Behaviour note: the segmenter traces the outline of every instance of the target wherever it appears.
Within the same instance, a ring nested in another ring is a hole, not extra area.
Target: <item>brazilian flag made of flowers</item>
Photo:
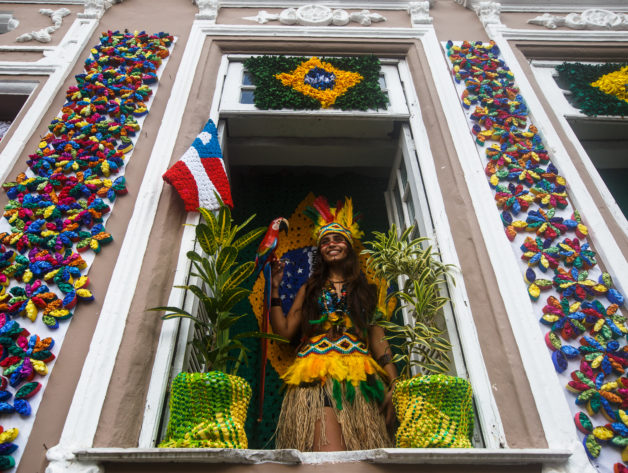
[[[572,94],[574,105],[578,107],[582,113],[591,116],[603,115],[620,116],[628,116],[628,63],[608,63],[596,65],[566,62],[556,67],[561,82],[567,85]]]
[[[385,109],[389,100],[379,86],[380,63],[378,58],[370,56],[332,58],[269,56],[257,56],[245,61],[244,66],[252,76],[255,87],[254,104],[259,109],[292,109],[297,110],[306,109],[335,108],[343,110],[354,110]]]

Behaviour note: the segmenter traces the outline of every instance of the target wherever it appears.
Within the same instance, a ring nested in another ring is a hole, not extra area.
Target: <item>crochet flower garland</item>
[[[316,109],[334,107],[345,110],[385,109],[389,100],[379,86],[380,62],[375,56],[368,56],[332,58],[269,56],[260,56],[247,59],[244,63],[245,67],[252,76],[255,85],[254,102],[257,109]]]
[[[572,100],[582,113],[591,116],[603,115],[624,116],[628,115],[628,64],[607,63],[596,65],[566,62],[555,67],[561,82],[566,84],[571,93]]]
[[[628,461],[628,385],[624,372],[628,364],[627,328],[625,319],[618,311],[625,299],[613,286],[609,274],[601,273],[597,279],[590,279],[590,271],[597,272],[595,254],[586,242],[588,231],[577,211],[569,211],[565,180],[549,160],[549,155],[536,128],[531,124],[526,128],[528,117],[527,107],[514,81],[514,76],[500,57],[499,51],[495,43],[465,42],[455,46],[451,41],[446,45],[455,81],[461,90],[462,107],[467,110],[469,126],[479,148],[487,145],[485,154],[488,160],[485,170],[489,184],[493,188],[507,236],[513,243],[513,251],[520,247],[524,274],[531,300],[538,301],[542,291],[554,292],[547,298],[540,321],[548,328],[545,339],[557,372],[566,372],[570,362],[580,361],[579,369],[574,370],[567,385],[567,391],[577,394],[575,411],[584,407],[590,417],[601,413],[610,424],[595,427],[585,412],[576,412],[576,427],[584,434],[583,444],[590,458],[598,458],[604,444],[622,448],[622,461]],[[538,278],[535,269],[554,276]],[[615,471],[622,471],[624,465],[616,462]],[[606,306],[599,300],[604,296],[611,305]],[[604,88],[603,82],[611,80],[607,78],[594,87]],[[565,342],[579,341],[580,348]]]
[[[141,128],[136,119],[148,113],[146,102],[153,92],[149,85],[157,81],[156,71],[168,54],[173,38],[169,34],[123,33],[111,31],[103,34],[85,62],[85,72],[76,76],[77,85],[66,90],[66,101],[57,117],[53,119],[36,152],[28,157],[29,172],[18,175],[15,181],[2,184],[10,200],[3,211],[5,232],[0,232],[0,367],[4,368],[0,381],[0,413],[29,416],[33,410],[28,402],[43,386],[34,379],[35,375],[45,376],[48,371],[47,364],[54,360],[54,339],[31,334],[15,320],[24,316],[34,323],[39,317],[48,329],[58,329],[60,321],[70,318],[77,303],[94,300],[86,273],[89,265],[81,254],[90,250],[96,254],[113,239],[103,226],[115,199],[127,192],[124,176],[113,177],[123,170],[125,155],[133,149],[133,138]],[[16,451],[17,428],[4,431],[0,426],[0,470],[13,467],[16,462],[10,454]]]

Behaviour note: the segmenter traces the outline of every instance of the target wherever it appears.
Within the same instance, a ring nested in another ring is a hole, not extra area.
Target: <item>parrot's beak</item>
[[[279,224],[279,231],[284,231],[285,234],[287,234],[289,229],[289,223],[287,219],[283,218],[281,218]]]

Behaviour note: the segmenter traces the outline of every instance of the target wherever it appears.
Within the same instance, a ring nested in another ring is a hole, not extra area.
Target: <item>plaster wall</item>
[[[26,45],[33,46],[45,46],[58,45],[72,23],[76,18],[76,14],[83,11],[83,5],[61,4],[23,3],[19,4],[10,4],[0,3],[0,11],[4,11],[13,12],[13,17],[19,20],[19,24],[16,29],[0,35],[0,45],[5,46],[22,46]],[[16,38],[23,34],[53,26],[53,22],[49,16],[39,13],[39,9],[49,9],[54,11],[62,8],[67,8],[71,13],[63,18],[63,22],[60,28],[51,34],[51,42],[47,43],[41,43],[34,40],[24,43],[20,43],[16,42]],[[6,60],[1,53],[0,54],[0,60]]]
[[[442,42],[450,40],[455,41],[488,41],[488,36],[481,23],[474,11],[463,7],[452,0],[438,0],[430,10],[430,15],[433,19],[433,23],[438,40]]]

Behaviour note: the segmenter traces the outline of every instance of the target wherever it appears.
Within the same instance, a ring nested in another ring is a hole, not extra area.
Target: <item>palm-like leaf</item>
[[[445,373],[449,371],[451,344],[443,335],[444,331],[438,326],[442,319],[442,308],[449,302],[449,298],[442,295],[442,289],[447,280],[453,281],[451,273],[455,266],[442,263],[439,255],[428,242],[427,238],[422,237],[411,239],[415,227],[409,227],[399,236],[394,224],[387,233],[374,232],[374,241],[365,242],[364,254],[369,255],[368,264],[377,277],[399,285],[399,290],[389,295],[387,299],[396,298],[400,301],[399,310],[406,310],[413,320],[412,325],[400,325],[384,320],[377,322],[390,334],[386,338],[401,352],[393,357],[393,362],[402,362],[404,366],[401,377],[408,378],[413,367],[418,367],[424,374],[437,373]]]
[[[240,333],[232,337],[229,332],[236,322],[246,315],[233,313],[233,307],[251,292],[240,285],[254,272],[254,263],[250,261],[238,265],[237,260],[239,251],[252,243],[264,233],[266,229],[262,227],[240,234],[255,216],[249,217],[242,225],[233,224],[230,209],[216,196],[221,205],[217,215],[206,209],[198,209],[204,221],[197,225],[195,231],[198,244],[198,251],[189,251],[187,255],[192,267],[190,275],[199,279],[179,288],[189,292],[199,301],[199,314],[193,314],[177,307],[158,307],[149,310],[167,311],[163,319],[188,318],[195,324],[193,339],[190,343],[194,352],[201,358],[206,370],[217,370],[226,371],[229,363],[234,362],[232,372],[236,372],[241,362],[248,360],[244,354],[247,349],[242,341],[251,337],[262,337],[287,342],[283,338],[273,334],[262,334],[258,332],[248,332]]]

